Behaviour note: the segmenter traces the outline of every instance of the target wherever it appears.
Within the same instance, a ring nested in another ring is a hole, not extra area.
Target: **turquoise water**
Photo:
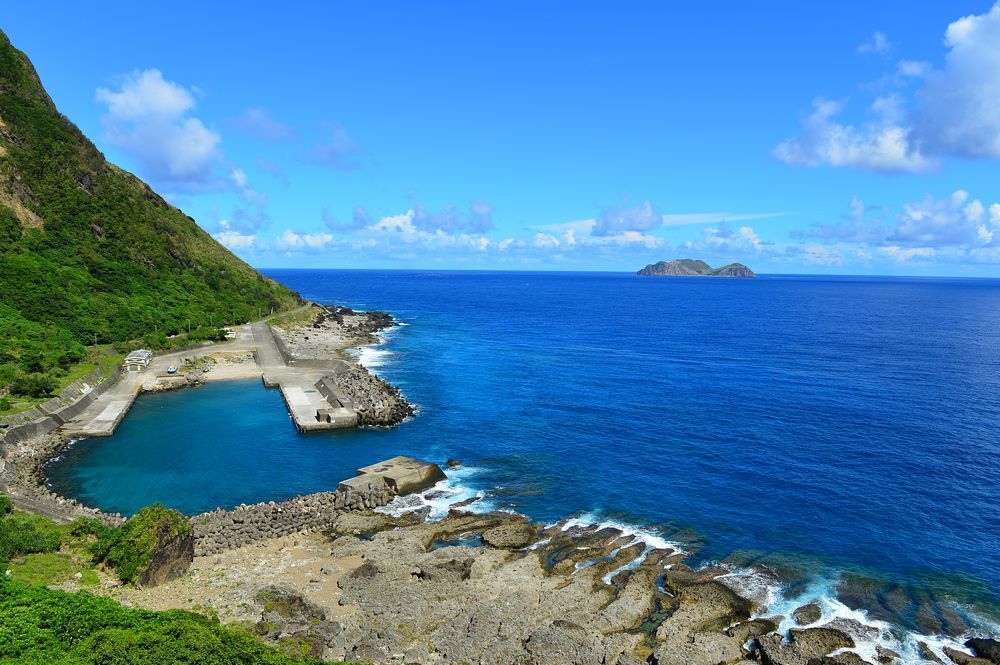
[[[488,495],[490,507],[509,507],[548,522],[579,514],[641,526],[710,560],[743,551],[742,559],[798,569],[800,591],[819,580],[840,600],[918,631],[962,633],[968,623],[990,627],[976,613],[990,612],[1000,590],[1000,340],[1000,281],[971,280],[767,277],[752,280],[662,279],[616,274],[327,271],[275,271],[270,274],[313,300],[388,310],[409,325],[393,330],[384,346],[366,352],[366,360],[419,406],[419,416],[395,429],[303,436],[295,433],[278,394],[255,383],[220,383],[189,391],[141,397],[114,438],[81,442],[49,469],[54,488],[102,508],[128,513],[155,499],[189,512],[332,488],[356,468],[395,453],[441,461],[454,456],[469,465],[457,483]],[[842,581],[852,575],[878,580],[867,592]],[[952,606],[962,609],[956,620],[944,617]]]

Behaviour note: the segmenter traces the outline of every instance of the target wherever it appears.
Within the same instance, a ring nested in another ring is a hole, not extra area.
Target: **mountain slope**
[[[669,262],[663,261],[648,265],[637,272],[638,275],[647,276],[710,276],[733,277],[755,277],[755,273],[743,264],[734,263],[715,269],[703,261],[692,259],[677,259]]]
[[[57,374],[83,357],[83,344],[122,342],[156,331],[170,335],[190,327],[247,321],[272,308],[281,309],[298,302],[297,294],[261,275],[218,243],[189,217],[170,205],[138,178],[107,162],[99,150],[71,122],[57,111],[27,57],[0,31],[0,398],[16,376],[41,372]]]

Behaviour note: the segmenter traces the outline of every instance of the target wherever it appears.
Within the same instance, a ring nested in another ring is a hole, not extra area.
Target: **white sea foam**
[[[782,617],[778,631],[786,636],[791,628],[799,627],[793,617],[793,612],[803,605],[814,603],[821,608],[821,619],[807,626],[814,627],[834,623],[836,628],[850,634],[856,644],[855,648],[840,651],[852,651],[869,662],[877,662],[877,647],[887,648],[899,654],[904,663],[926,663],[920,656],[919,643],[923,643],[944,662],[949,662],[942,649],[946,647],[969,653],[963,644],[972,634],[955,638],[939,635],[925,635],[901,629],[888,622],[872,618],[863,610],[851,609],[837,598],[837,578],[816,578],[795,596],[787,596],[778,577],[765,569],[734,568],[729,572],[716,578],[741,595],[756,602],[762,608],[751,618]],[[992,634],[1000,634],[1000,627],[981,620],[978,627]]]
[[[549,526],[562,525],[561,530],[565,531],[573,527],[593,528],[597,530],[605,528],[612,528],[621,531],[624,536],[630,536],[634,539],[625,548],[638,543],[644,544],[650,551],[655,549],[671,551],[678,554],[685,553],[679,544],[666,539],[652,530],[644,527],[640,527],[615,520],[607,519],[589,512]]]
[[[432,521],[443,519],[454,505],[472,499],[477,499],[473,503],[462,506],[463,510],[478,513],[489,512],[496,509],[494,502],[486,498],[486,492],[482,490],[475,490],[463,484],[465,480],[482,472],[481,468],[461,466],[444,470],[447,478],[437,483],[432,487],[420,493],[396,497],[391,503],[375,510],[397,517],[407,513],[429,509],[428,519]]]
[[[623,549],[627,549],[638,544],[644,545],[644,549],[637,557],[626,564],[610,571],[602,578],[605,584],[611,584],[613,579],[622,572],[638,568],[647,558],[650,553],[655,550],[664,550],[679,554],[685,552],[679,544],[666,539],[652,530],[611,519],[607,519],[593,513],[588,512],[561,522],[549,525],[551,527],[561,524],[561,529],[565,531],[574,527],[592,528],[596,530],[611,528],[621,531],[624,537],[631,539],[610,554],[608,558],[613,558]],[[585,562],[585,568],[595,562]],[[578,564],[577,569],[582,568]]]
[[[378,374],[378,369],[387,365],[395,356],[393,352],[385,347],[398,329],[407,325],[406,323],[400,323],[396,326],[375,332],[376,342],[350,349],[349,353],[354,356],[357,362],[373,373]]]

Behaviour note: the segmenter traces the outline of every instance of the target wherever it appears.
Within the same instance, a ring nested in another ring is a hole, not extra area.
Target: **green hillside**
[[[249,321],[273,308],[282,310],[298,302],[298,295],[262,275],[224,248],[185,214],[169,204],[137,177],[107,162],[101,152],[53,105],[28,58],[0,31],[0,413],[5,392],[24,392],[31,379],[50,377],[60,382],[89,354],[85,346],[129,341],[154,332],[169,335],[191,328]]]

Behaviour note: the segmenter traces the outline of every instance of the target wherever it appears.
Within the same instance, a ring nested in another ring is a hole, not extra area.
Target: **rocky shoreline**
[[[691,569],[680,550],[651,546],[622,529],[564,521],[547,527],[509,513],[476,514],[452,510],[445,519],[429,523],[413,512],[396,517],[379,511],[329,513],[329,522],[310,531],[272,537],[198,558],[186,576],[154,589],[113,588],[101,591],[129,605],[153,609],[206,606],[225,620],[252,623],[255,632],[280,644],[293,644],[317,658],[380,663],[413,664],[422,663],[664,665],[851,665],[919,662],[882,645],[873,646],[872,626],[849,619],[828,617],[818,605],[803,605],[788,616],[777,616],[758,600],[741,595],[723,566]],[[928,662],[986,665],[996,642],[970,642],[967,650],[923,645],[921,655]]]

